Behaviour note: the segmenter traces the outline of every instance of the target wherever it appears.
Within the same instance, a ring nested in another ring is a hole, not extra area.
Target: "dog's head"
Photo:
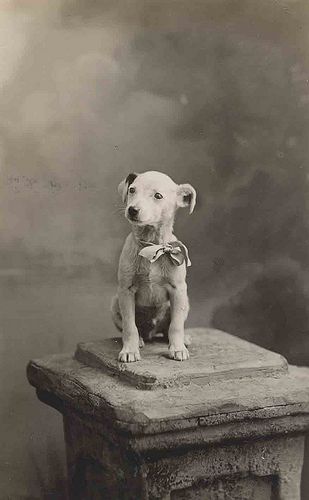
[[[122,197],[123,202],[126,203],[125,215],[131,224],[142,226],[146,225],[155,226],[162,224],[174,218],[177,208],[182,207],[188,207],[191,214],[196,204],[196,190],[189,184],[185,184],[177,185],[168,175],[155,171],[149,171],[141,174],[131,173],[119,184],[118,190]]]

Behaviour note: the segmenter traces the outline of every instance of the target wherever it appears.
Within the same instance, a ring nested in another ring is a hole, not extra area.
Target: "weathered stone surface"
[[[189,384],[175,386],[165,389],[160,387],[152,391],[138,390],[130,384],[123,383],[116,377],[112,377],[100,370],[85,366],[69,355],[57,355],[30,362],[28,369],[29,381],[39,390],[41,397],[52,396],[55,405],[62,404],[84,413],[89,414],[98,419],[110,420],[115,427],[133,433],[149,434],[177,429],[187,429],[205,426],[209,433],[214,426],[236,422],[256,420],[263,423],[270,419],[301,414],[307,420],[309,413],[309,375],[306,369],[300,370],[291,368],[281,376],[257,377],[245,377],[240,379],[222,380],[215,380],[203,385],[196,384],[194,380]]]
[[[120,435],[111,433],[91,418],[82,417],[73,412],[64,416],[64,423],[67,448],[70,492],[73,500],[103,499],[126,500],[177,499],[212,500],[300,500],[300,477],[303,457],[304,437],[295,435],[289,436],[282,435],[271,438],[262,438],[218,443],[207,447],[198,441],[198,433],[195,432],[197,440],[190,448],[180,447],[182,432],[174,436],[174,442],[169,449],[162,452],[151,453],[146,449],[142,453],[133,449],[130,442],[123,441]]]
[[[287,371],[287,362],[282,356],[218,330],[202,328],[188,329],[187,333],[193,339],[190,348],[190,359],[183,364],[168,358],[167,344],[160,342],[146,344],[142,351],[142,360],[137,363],[122,364],[117,361],[118,354],[122,345],[121,339],[117,338],[79,344],[75,354],[75,358],[86,365],[101,369],[106,372],[112,373],[127,381],[136,387],[146,389],[152,389],[158,387],[170,387],[181,384],[188,384],[192,382],[201,385],[217,380],[229,380],[237,378],[279,375]]]
[[[182,499],[185,491],[186,498],[191,498],[207,500],[219,499],[230,500],[246,500],[257,498],[261,500],[298,500],[300,496],[300,478],[303,456],[304,439],[301,435],[297,437],[284,437],[269,439],[252,440],[248,442],[226,444],[219,446],[192,449],[187,452],[161,457],[154,461],[149,463],[148,486],[152,498],[163,498],[168,492],[171,499]],[[252,479],[256,485],[242,484],[241,478]],[[262,486],[256,479],[262,477],[269,480]],[[234,495],[238,489],[243,496],[229,496],[232,492]],[[263,491],[266,495],[261,497]]]
[[[271,498],[272,490],[272,482],[271,477],[255,477],[257,478],[247,477],[249,478],[218,479],[209,485],[205,484],[198,484],[195,486],[182,489],[178,489],[171,492],[170,499],[173,500],[227,500],[263,500]]]
[[[189,363],[174,362],[161,355],[166,352],[166,345],[152,346],[144,351],[144,362],[120,366],[115,360],[119,347],[110,340],[106,352],[92,344],[79,347],[76,357],[94,365],[88,366],[74,358],[74,354],[50,356],[44,359],[31,361],[28,366],[29,382],[36,387],[39,398],[63,412],[68,462],[68,474],[70,497],[75,500],[101,499],[126,500],[176,499],[243,500],[299,500],[304,438],[305,433],[309,427],[309,369],[287,366],[285,360],[279,356],[241,341],[221,332],[207,331],[201,341],[202,330],[194,330],[192,336],[196,347],[191,347],[192,357]],[[208,338],[209,351],[198,348],[198,343]],[[208,361],[203,365],[203,355]]]

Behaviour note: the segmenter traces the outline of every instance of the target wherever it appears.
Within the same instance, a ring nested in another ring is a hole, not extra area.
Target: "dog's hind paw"
[[[172,359],[179,361],[183,361],[189,359],[189,352],[185,345],[184,345],[180,347],[172,345],[170,345],[169,350],[169,357]]]
[[[145,344],[143,338],[141,337],[139,337],[139,348],[143,348]]]
[[[118,356],[118,361],[127,363],[130,362],[135,362],[140,360],[141,358],[140,354],[139,349],[135,350],[131,350],[124,348],[120,351],[120,352]]]

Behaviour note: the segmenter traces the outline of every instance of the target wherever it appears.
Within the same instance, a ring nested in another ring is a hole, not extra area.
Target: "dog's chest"
[[[138,264],[136,278],[141,283],[147,283],[150,285],[159,285],[163,286],[169,283],[170,279],[172,265],[167,257],[168,256],[163,255],[156,261],[152,263],[145,258],[141,258]]]
[[[139,263],[134,281],[136,288],[136,302],[141,305],[152,306],[161,304],[168,300],[169,282],[169,277],[170,271],[169,266],[166,262],[165,256],[162,256],[158,261],[151,263],[142,257]]]

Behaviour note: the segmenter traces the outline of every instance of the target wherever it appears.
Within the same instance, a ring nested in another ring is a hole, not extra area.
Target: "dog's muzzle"
[[[130,206],[127,211],[129,219],[132,221],[137,221],[138,219],[139,209],[136,208],[132,206]]]

